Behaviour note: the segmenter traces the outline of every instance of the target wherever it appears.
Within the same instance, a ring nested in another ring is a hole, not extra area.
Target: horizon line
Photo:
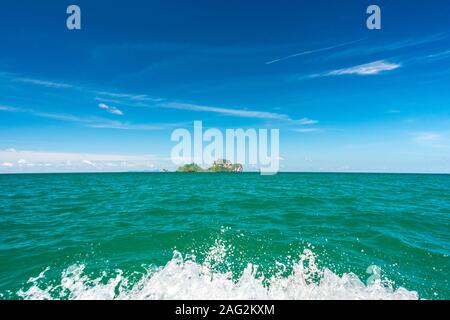
[[[124,174],[135,173],[158,174],[168,174],[172,173],[181,174],[205,174],[210,173],[217,174],[215,173],[236,174],[236,175],[243,174],[260,174],[260,171],[246,171],[238,173],[230,172],[188,172],[166,171],[153,171],[138,170],[134,171],[81,171],[59,172],[0,172],[0,175],[41,175],[64,174]],[[272,175],[283,174],[288,174],[292,173],[301,174],[382,174],[405,175],[450,175],[450,172],[402,172],[394,171],[396,172],[376,171],[280,171]]]

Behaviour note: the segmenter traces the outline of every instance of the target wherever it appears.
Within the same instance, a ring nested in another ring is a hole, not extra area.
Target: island
[[[185,165],[177,169],[177,172],[183,172],[187,173],[198,172],[221,172],[219,173],[228,172],[236,172],[238,173],[243,172],[243,166],[240,164],[232,164],[231,161],[224,159],[220,159],[216,161],[213,164],[210,168],[206,169],[201,168],[200,166],[194,163],[188,164]]]

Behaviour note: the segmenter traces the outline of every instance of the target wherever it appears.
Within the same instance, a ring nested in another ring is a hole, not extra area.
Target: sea
[[[261,300],[302,299],[450,299],[450,175],[404,174],[289,173],[266,176],[255,173],[78,173],[74,174],[34,174],[0,175],[0,299],[64,300],[69,299],[131,300],[150,299],[257,299]]]

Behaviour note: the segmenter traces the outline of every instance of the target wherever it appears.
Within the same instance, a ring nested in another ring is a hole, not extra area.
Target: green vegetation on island
[[[178,172],[203,172],[204,170],[198,165],[194,163],[190,163],[192,164],[187,164],[183,166],[178,168],[177,171]]]
[[[243,172],[243,166],[240,164],[233,164],[228,160],[224,159],[220,159],[216,161],[213,164],[210,168],[206,169],[201,168],[200,166],[194,163],[184,165],[184,166],[177,168],[177,172],[228,172]]]

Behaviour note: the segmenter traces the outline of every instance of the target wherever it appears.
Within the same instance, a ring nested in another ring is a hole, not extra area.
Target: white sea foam
[[[16,294],[25,299],[41,300],[46,299],[88,299],[103,300],[116,299],[120,300],[163,299],[213,299],[222,300],[241,299],[245,300],[254,299],[266,300],[291,299],[403,299],[418,299],[418,293],[401,288],[394,289],[390,281],[382,281],[379,276],[380,269],[372,265],[368,270],[372,273],[366,286],[355,274],[347,273],[340,276],[327,269],[320,270],[315,263],[315,255],[307,248],[293,266],[290,275],[282,275],[287,267],[279,262],[275,263],[280,272],[276,275],[266,279],[257,273],[258,267],[250,263],[236,280],[231,272],[219,272],[213,267],[224,260],[227,254],[227,247],[219,240],[209,251],[208,255],[203,263],[196,262],[194,257],[184,257],[179,252],[175,252],[173,258],[163,267],[155,269],[151,268],[137,278],[126,277],[120,269],[112,276],[105,273],[99,277],[90,277],[85,271],[85,264],[73,265],[62,272],[60,282],[51,284],[44,279],[48,268],[37,277],[30,278],[27,288],[21,290]]]

